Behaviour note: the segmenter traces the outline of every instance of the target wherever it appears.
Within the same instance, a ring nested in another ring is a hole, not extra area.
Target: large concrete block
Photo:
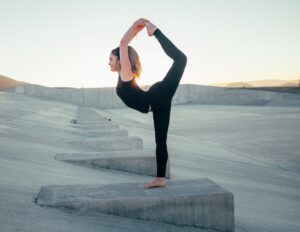
[[[78,141],[69,141],[66,143],[74,144],[82,146],[86,146],[95,148],[100,150],[101,151],[105,151],[130,150],[134,150],[143,149],[143,141],[141,138],[134,136],[131,136],[127,137],[107,138],[93,138],[85,139]]]
[[[155,151],[151,150],[133,150],[131,151],[119,151],[99,152],[77,153],[60,153],[56,154],[55,159],[62,161],[95,168],[101,168],[110,169],[128,172],[139,174],[152,176],[156,176],[157,172],[156,163]],[[166,178],[170,178],[170,166],[168,161],[167,165],[166,174]]]
[[[124,129],[106,129],[104,130],[87,130],[71,131],[67,131],[70,133],[86,137],[128,137],[128,131]]]
[[[191,180],[169,181],[165,188],[143,189],[144,183],[128,183],[104,185],[80,185],[48,186],[42,187],[36,201],[37,205],[59,208],[65,208],[75,210],[85,214],[103,213],[146,220],[150,220],[182,226],[190,226],[221,231],[234,231],[234,199],[233,194],[208,179],[197,179]]]
[[[77,124],[72,125],[72,127],[77,129],[84,130],[96,130],[113,129],[117,129],[119,128],[119,124],[111,122],[109,123],[102,124],[86,125],[75,125]]]

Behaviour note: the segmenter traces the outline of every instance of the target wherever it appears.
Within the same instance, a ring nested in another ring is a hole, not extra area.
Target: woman
[[[111,52],[109,65],[111,66],[111,71],[116,71],[119,75],[118,83],[116,89],[116,93],[127,106],[146,114],[152,110],[154,122],[156,148],[157,177],[152,181],[144,186],[144,188],[163,187],[167,184],[165,177],[166,167],[168,158],[167,143],[167,136],[170,118],[171,106],[171,100],[175,93],[185,69],[187,58],[154,24],[145,19],[141,18],[135,22],[126,32],[120,42],[120,46]],[[173,63],[163,80],[156,83],[150,87],[148,91],[142,90],[137,84],[135,79],[140,77],[141,70],[141,66],[138,54],[129,44],[130,42],[138,32],[144,29],[146,27],[149,36],[155,36],[165,52],[173,61]]]

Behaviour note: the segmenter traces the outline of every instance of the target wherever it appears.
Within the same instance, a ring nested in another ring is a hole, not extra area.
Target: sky
[[[116,72],[111,72],[108,63],[111,50],[119,45],[120,40],[129,27],[139,18],[147,18],[157,26],[175,45],[187,55],[188,61],[181,83],[207,85],[214,83],[248,81],[266,79],[294,80],[300,78],[300,0],[150,0],[17,0],[0,0],[0,74],[18,80],[50,87],[74,87],[79,88],[102,87],[111,87],[116,85],[118,76]],[[143,71],[139,81],[139,85],[150,85],[164,78],[173,61],[163,51],[155,37],[149,37],[144,29],[130,43],[137,51],[141,59]]]

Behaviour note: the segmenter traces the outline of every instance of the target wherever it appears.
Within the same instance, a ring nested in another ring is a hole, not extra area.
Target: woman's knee
[[[176,62],[180,65],[180,66],[185,67],[187,63],[187,56],[183,53],[180,54],[182,55],[179,55],[175,61]]]
[[[174,64],[176,67],[176,72],[180,77],[181,78],[183,74],[187,64],[187,57],[184,55],[182,56],[177,60],[176,61]]]

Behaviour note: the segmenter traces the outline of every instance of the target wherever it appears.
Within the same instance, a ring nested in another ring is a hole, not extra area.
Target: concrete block
[[[93,138],[85,139],[78,141],[70,141],[66,143],[74,144],[82,146],[85,146],[92,147],[101,151],[107,151],[112,150],[110,151],[125,150],[139,150],[143,149],[143,141],[141,138],[134,136],[131,136],[127,137],[107,138],[100,138],[102,139],[97,138]]]
[[[165,188],[143,189],[144,183],[128,183],[104,185],[78,185],[46,186],[42,187],[37,198],[36,203],[41,206],[46,206],[58,208],[65,208],[78,211],[84,214],[93,214],[102,213],[145,220],[150,220],[182,226],[190,226],[213,230],[230,232],[234,231],[234,199],[233,194],[208,179],[195,179],[193,180],[183,180],[169,181]]]
[[[104,130],[87,130],[71,131],[67,131],[70,133],[86,137],[128,137],[128,131],[124,129],[106,129]]]
[[[92,108],[84,106],[78,106],[77,110],[77,114],[81,114],[94,115],[98,115],[98,113]]]
[[[92,109],[78,109],[77,112],[77,118],[81,120],[104,120],[108,119],[106,117],[99,114]]]
[[[72,125],[70,125],[74,128],[82,130],[96,130],[113,129],[117,129],[119,128],[119,124],[110,122],[110,123],[101,124],[87,125],[75,125],[77,124]]]
[[[98,103],[98,90],[95,88],[91,88],[85,89],[84,87],[83,92],[83,104],[86,106],[96,106]]]
[[[100,125],[108,123],[113,123],[107,119],[102,119],[100,120],[82,120],[77,122],[76,124],[79,125],[95,125],[99,124]]]
[[[128,172],[139,174],[152,176],[156,176],[157,172],[156,163],[155,150],[133,150],[131,151],[119,151],[99,152],[77,153],[60,153],[56,154],[55,159],[66,162],[86,166],[96,168],[102,168]],[[166,178],[170,178],[170,166],[168,161],[167,165],[166,174]]]
[[[77,119],[80,121],[89,121],[94,120],[92,121],[99,120],[107,120],[108,118],[98,115],[93,116],[89,115],[90,116],[86,115],[77,115]]]

